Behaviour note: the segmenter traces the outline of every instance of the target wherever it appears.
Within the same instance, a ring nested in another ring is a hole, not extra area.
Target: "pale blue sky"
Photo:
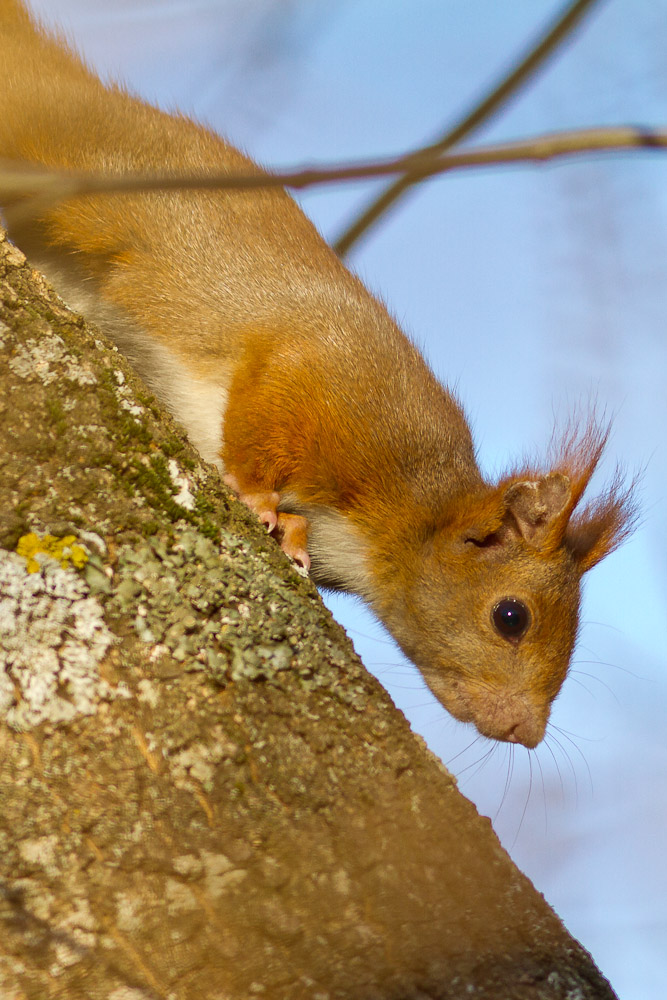
[[[589,575],[576,668],[553,712],[556,725],[576,736],[577,749],[555,733],[570,755],[567,761],[554,742],[532,754],[517,750],[507,792],[509,751],[501,747],[473,779],[471,764],[485,752],[468,729],[450,720],[425,690],[418,676],[352,601],[331,601],[364,657],[437,754],[452,762],[464,791],[490,816],[512,855],[595,958],[623,1000],[662,999],[667,968],[667,726],[665,523],[667,379],[667,154],[641,153],[549,166],[477,171],[433,181],[411,196],[352,257],[352,264],[417,339],[442,379],[456,386],[475,428],[483,467],[491,473],[548,443],[554,412],[562,416],[592,395],[616,420],[606,473],[618,459],[633,469],[645,466],[643,523],[633,540]],[[397,153],[429,138],[467,107],[561,6],[552,0],[410,0],[117,0],[111,11],[108,0],[39,0],[38,9],[64,23],[95,64],[112,70],[145,96],[204,118],[257,158],[273,166]],[[552,129],[616,123],[667,124],[667,0],[605,0],[536,81],[482,134],[485,139],[513,138]],[[326,235],[333,236],[368,194],[357,186],[304,194],[301,202]]]

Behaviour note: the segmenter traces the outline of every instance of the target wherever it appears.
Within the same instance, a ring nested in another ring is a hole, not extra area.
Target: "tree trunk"
[[[309,581],[302,578],[249,514],[228,495],[215,471],[205,466],[116,351],[68,311],[16,249],[0,243],[3,453],[0,492],[0,997],[79,1000],[246,1000],[255,996],[288,1000],[412,1000],[432,998],[610,998],[614,995],[589,958],[499,845],[488,820],[480,818],[365,669]]]

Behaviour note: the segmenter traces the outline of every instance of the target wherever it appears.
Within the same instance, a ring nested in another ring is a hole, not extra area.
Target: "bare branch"
[[[539,40],[530,47],[526,55],[461,119],[434,142],[417,150],[414,155],[419,162],[426,156],[436,158],[456,144],[485,122],[508,101],[572,32],[578,23],[594,4],[596,0],[576,0],[569,4],[555,22]],[[407,190],[424,176],[416,166],[396,180],[355,219],[334,243],[334,250],[343,257],[361,237]]]
[[[604,152],[618,152],[630,149],[667,149],[667,129],[636,126],[614,126],[549,133],[527,139],[471,148],[459,153],[451,153],[414,167],[415,174],[419,173],[418,180],[457,169],[515,163],[515,164],[544,162],[555,159]]]
[[[356,181],[403,173],[409,164],[413,183],[450,171],[507,164],[525,164],[595,153],[616,152],[633,149],[654,150],[667,148],[667,128],[653,128],[638,126],[617,126],[548,133],[527,139],[472,148],[434,158],[429,153],[420,158],[410,154],[398,158],[324,168],[305,167],[269,173],[147,176],[143,175],[123,175],[117,176],[67,173],[43,169],[8,161],[0,161],[0,204],[9,209],[13,219],[35,217],[44,209],[61,200],[86,195],[178,190],[247,190],[280,187],[303,189],[321,184]]]

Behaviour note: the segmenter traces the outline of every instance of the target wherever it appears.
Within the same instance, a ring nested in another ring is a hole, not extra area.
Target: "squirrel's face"
[[[378,612],[407,655],[417,664],[434,694],[455,718],[472,723],[487,737],[534,747],[543,739],[552,704],[567,674],[578,628],[581,576],[617,545],[633,526],[634,510],[632,486],[623,491],[618,476],[608,491],[578,514],[574,513],[601,453],[605,437],[591,430],[581,443],[565,448],[564,468],[541,475],[517,475],[472,495],[463,491],[443,508],[441,525],[423,533],[421,545],[406,550],[401,573],[392,575],[389,559],[385,557],[383,569],[389,598]]]
[[[396,607],[392,630],[408,656],[418,665],[429,687],[450,713],[462,721],[474,723],[481,734],[493,739],[536,746],[544,736],[552,704],[566,676],[576,636],[580,595],[579,572],[567,552],[560,550],[548,556],[540,555],[518,541],[483,549],[465,542],[450,541],[424,555],[420,574]]]

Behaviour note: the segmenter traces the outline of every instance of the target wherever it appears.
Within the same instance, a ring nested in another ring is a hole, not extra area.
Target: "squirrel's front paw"
[[[239,489],[238,481],[234,475],[228,473],[224,478],[225,483],[237,494],[239,500],[254,513],[276,539],[285,553],[299,566],[308,571],[310,567],[310,559],[307,548],[308,538],[308,520],[300,515],[278,512],[277,508],[280,501],[280,494],[274,491],[256,491],[244,492]]]
[[[301,515],[279,512],[276,529],[274,533],[283,550],[295,563],[306,571],[310,570],[310,557],[307,549],[309,524],[307,519]]]

